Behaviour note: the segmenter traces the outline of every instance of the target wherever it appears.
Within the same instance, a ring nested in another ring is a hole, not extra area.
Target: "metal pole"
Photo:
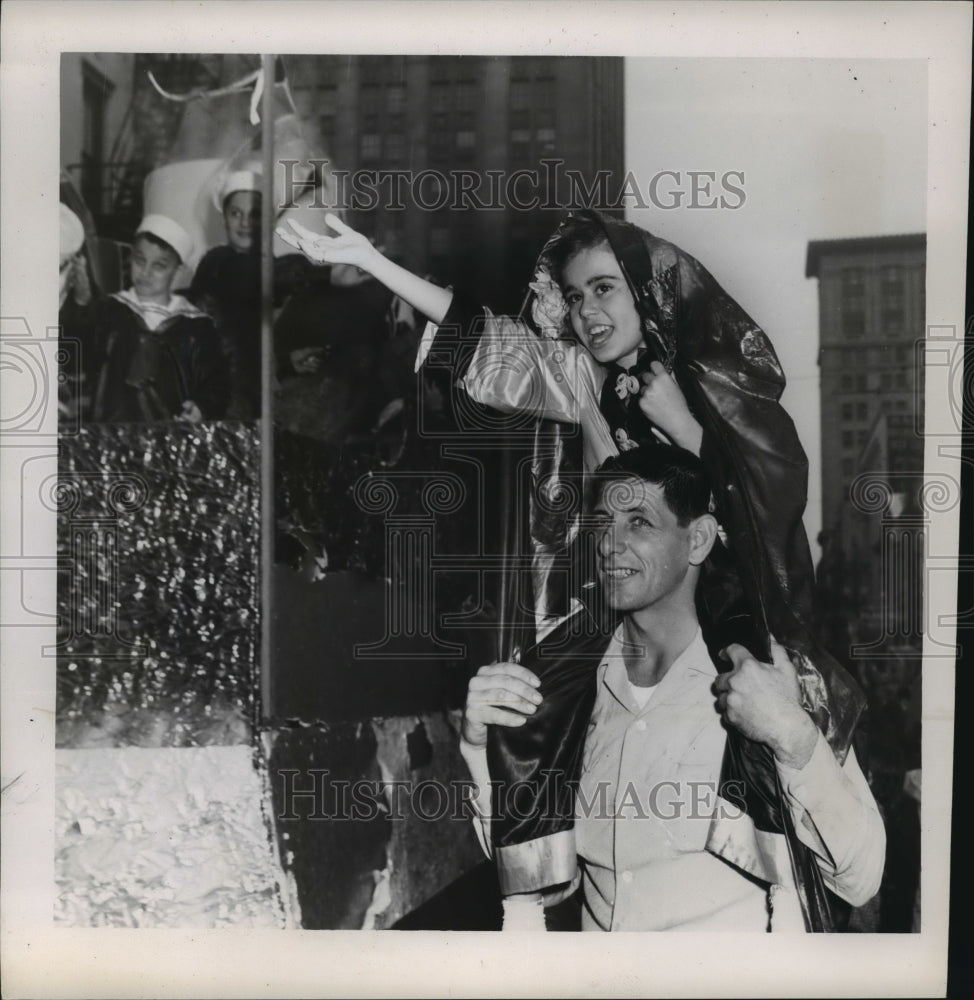
[[[261,213],[261,379],[260,458],[260,623],[261,633],[259,662],[260,678],[260,720],[268,717],[271,701],[271,685],[273,602],[272,577],[275,533],[274,488],[274,448],[273,397],[274,384],[273,317],[273,285],[274,271],[273,250],[274,198],[273,99],[275,75],[275,56],[262,54],[263,88],[261,108],[262,188]]]

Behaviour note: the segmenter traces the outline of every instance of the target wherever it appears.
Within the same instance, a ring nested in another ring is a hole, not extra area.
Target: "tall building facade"
[[[407,268],[431,275],[438,283],[459,283],[500,311],[518,310],[537,252],[570,206],[586,203],[613,211],[623,179],[623,71],[621,58],[468,56],[288,56],[284,62],[298,114],[307,130],[327,153],[330,169],[340,171],[339,200],[351,209],[350,218]]]
[[[822,484],[822,525],[827,531],[835,525],[857,472],[858,463],[880,413],[913,416],[922,433],[923,400],[919,366],[923,353],[917,348],[924,335],[925,285],[925,234],[912,234],[809,242],[805,276],[819,279]]]
[[[925,235],[906,235],[810,242],[805,275],[819,280],[823,533],[817,583],[818,625],[823,642],[852,672],[866,693],[868,709],[862,730],[868,735],[867,776],[887,822],[887,864],[875,912],[860,929],[898,932],[918,930],[919,814],[914,788],[919,786],[920,765],[924,560],[928,522],[923,503],[923,371]]]

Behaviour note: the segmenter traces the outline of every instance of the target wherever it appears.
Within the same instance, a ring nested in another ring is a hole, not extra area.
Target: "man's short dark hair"
[[[660,486],[664,499],[682,527],[710,510],[711,487],[703,463],[695,454],[678,447],[661,445],[639,447],[608,458],[596,469],[592,477],[589,510],[597,503],[608,483],[631,479],[636,479]]]

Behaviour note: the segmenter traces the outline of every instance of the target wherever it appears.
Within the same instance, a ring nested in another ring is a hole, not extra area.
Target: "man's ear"
[[[690,548],[689,560],[691,565],[700,566],[709,555],[717,537],[717,521],[709,512],[693,520],[689,526]]]

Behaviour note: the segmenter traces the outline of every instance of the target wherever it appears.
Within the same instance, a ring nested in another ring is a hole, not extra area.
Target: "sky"
[[[697,258],[762,327],[775,345],[789,383],[781,400],[795,422],[810,463],[809,503],[804,522],[817,560],[821,513],[817,280],[804,278],[808,241],[926,231],[927,82],[925,61],[913,59],[820,59],[630,58],[625,61],[625,160],[647,203],[649,182],[661,171],[680,171],[680,185],[669,174],[658,183],[659,202],[671,205],[675,188],[685,190],[683,208],[627,207],[627,219],[677,244]],[[713,171],[719,178],[711,194],[724,194],[727,207],[690,208],[690,171]],[[735,171],[729,182],[745,195],[720,190],[719,177]]]

